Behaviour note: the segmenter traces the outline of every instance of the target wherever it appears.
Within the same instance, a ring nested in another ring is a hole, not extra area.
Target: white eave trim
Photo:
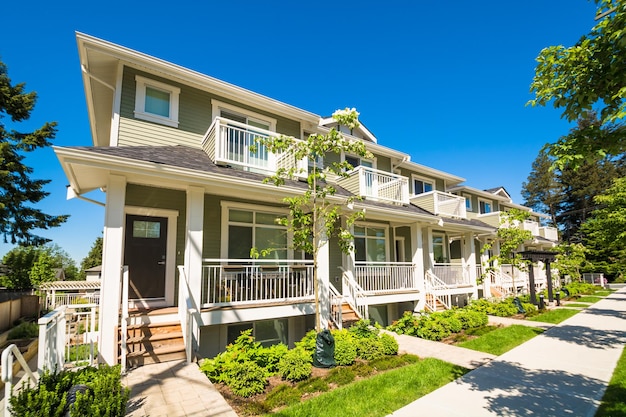
[[[147,68],[179,79],[184,83],[192,85],[200,89],[209,90],[219,95],[231,98],[236,97],[238,101],[258,106],[280,114],[284,114],[315,124],[319,123],[320,116],[251,91],[166,61],[80,32],[76,32],[76,36],[79,47],[79,52],[81,64],[85,63],[85,50],[89,49],[97,51],[136,66]]]

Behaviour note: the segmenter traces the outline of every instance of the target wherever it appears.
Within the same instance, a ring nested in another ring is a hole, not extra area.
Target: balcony
[[[557,228],[545,226],[543,227],[539,227],[539,236],[552,241],[558,241],[558,232]]]
[[[311,261],[299,260],[256,260],[234,259],[204,259],[202,270],[201,308],[224,306],[267,304],[282,302],[290,302],[312,301],[314,297],[313,282],[313,266]]]
[[[418,291],[418,283],[416,271],[417,266],[413,263],[395,262],[355,262],[355,280],[366,293],[373,294],[394,293],[406,291]]]
[[[369,199],[377,201],[381,201],[394,204],[409,204],[408,191],[408,178],[391,173],[377,170],[369,167],[359,166],[349,172],[349,177],[338,179],[338,184],[353,194]]]
[[[522,225],[522,230],[527,230],[531,232],[533,236],[539,236],[539,224],[537,221],[529,220],[524,220],[523,224]]]
[[[416,195],[411,198],[411,202],[416,205],[437,215],[460,218],[466,218],[466,205],[465,198],[453,194],[437,191],[432,191],[425,193]]]
[[[281,168],[286,169],[297,168],[301,171],[301,175],[306,176],[307,166],[307,160],[297,160],[288,152],[277,154],[270,152],[259,141],[272,137],[280,137],[278,133],[266,130],[223,118],[217,117],[210,126],[202,141],[202,148],[213,161],[218,165],[239,167],[244,170],[273,176]]]
[[[447,263],[438,263],[433,266],[432,272],[442,283],[451,288],[472,286],[473,284],[469,269],[468,267],[461,264]]]

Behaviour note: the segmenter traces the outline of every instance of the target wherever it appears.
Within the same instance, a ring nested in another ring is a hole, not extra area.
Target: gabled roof
[[[485,191],[489,193],[502,196],[507,198],[511,201],[511,197],[504,187],[500,186],[501,187],[497,187],[484,190]]]

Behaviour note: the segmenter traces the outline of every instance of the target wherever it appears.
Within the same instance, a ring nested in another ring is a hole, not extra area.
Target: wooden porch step
[[[140,350],[127,354],[128,367],[134,367],[156,363],[160,363],[178,360],[182,360],[186,358],[186,354],[184,346],[167,346],[149,350]]]

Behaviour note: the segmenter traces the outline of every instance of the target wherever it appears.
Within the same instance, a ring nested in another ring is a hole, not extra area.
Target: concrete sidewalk
[[[420,415],[443,416],[524,416],[528,415],[547,416],[594,416],[626,342],[626,289],[621,289],[567,320],[469,373],[391,414],[395,417],[406,417]]]

